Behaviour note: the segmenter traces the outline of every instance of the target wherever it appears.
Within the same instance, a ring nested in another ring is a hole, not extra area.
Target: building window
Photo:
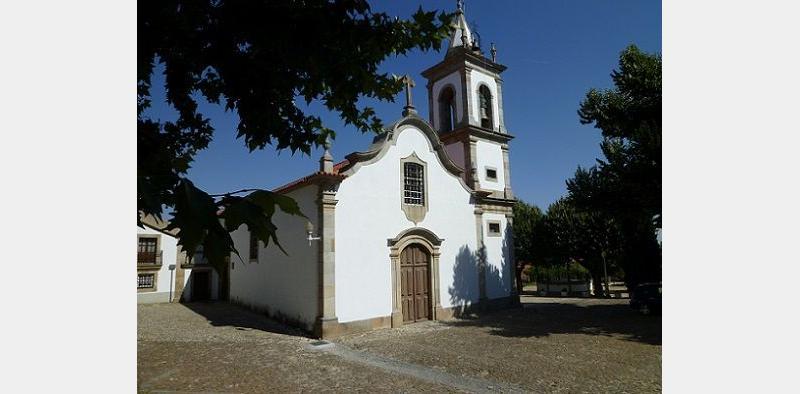
[[[486,170],[486,178],[488,181],[492,181],[496,182],[497,180],[497,169],[491,167],[487,167]]]
[[[139,273],[137,276],[137,289],[151,289],[155,287],[155,273]]]
[[[425,205],[424,180],[424,168],[421,164],[406,162],[408,163],[404,163],[404,203],[412,205]]]
[[[501,225],[499,221],[489,221],[488,224],[488,235],[491,236],[500,236],[501,234]]]
[[[254,260],[258,260],[258,240],[255,234],[251,231],[250,234],[249,256],[249,260],[253,261]]]
[[[456,121],[455,116],[456,112],[455,107],[455,94],[453,88],[448,86],[441,90],[438,102],[439,104],[439,121],[440,123],[439,132],[447,132],[453,130]]]
[[[158,237],[138,237],[138,243],[137,264],[155,264],[159,263],[158,258]]]
[[[415,224],[423,221],[426,215],[428,209],[427,202],[426,163],[417,156],[415,152],[407,157],[401,159],[400,166],[400,182],[401,192],[400,196],[401,208],[404,212],[407,219]]]
[[[486,85],[481,85],[479,89],[480,118],[481,127],[492,129],[493,127],[492,106],[492,102],[491,93],[489,89]]]

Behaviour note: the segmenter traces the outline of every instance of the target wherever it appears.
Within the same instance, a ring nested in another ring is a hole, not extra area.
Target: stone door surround
[[[401,286],[401,272],[400,255],[404,248],[412,244],[417,244],[427,251],[431,259],[430,269],[431,285],[429,290],[433,306],[431,320],[437,320],[444,316],[440,300],[439,267],[440,247],[443,240],[429,230],[421,227],[414,227],[401,232],[394,238],[386,240],[390,250],[392,293],[392,304],[391,327],[398,327],[403,325]]]

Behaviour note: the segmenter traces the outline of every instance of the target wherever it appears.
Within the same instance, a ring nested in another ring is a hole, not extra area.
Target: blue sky
[[[610,71],[616,67],[619,52],[631,43],[648,52],[661,52],[661,1],[624,0],[604,1],[549,0],[543,1],[467,1],[466,18],[481,35],[484,52],[488,55],[489,42],[496,42],[498,62],[509,67],[504,73],[503,98],[506,128],[517,138],[511,141],[510,157],[513,189],[518,198],[544,208],[566,193],[565,180],[572,176],[577,166],[591,166],[601,154],[599,147],[600,132],[591,126],[580,124],[576,113],[579,103],[590,88],[611,88]],[[311,157],[288,151],[277,152],[273,147],[249,153],[242,140],[235,139],[237,117],[218,106],[202,103],[201,110],[210,118],[216,130],[214,140],[207,149],[198,154],[188,175],[193,182],[210,193],[221,193],[246,188],[274,188],[317,169],[320,150],[313,150]],[[397,74],[410,74],[418,83],[413,92],[413,99],[421,116],[428,119],[425,81],[418,73],[443,59],[445,53],[415,51],[405,57],[389,58],[382,66],[382,71]],[[331,151],[337,162],[350,152],[365,150],[372,140],[372,135],[365,135],[351,127],[345,127],[337,115],[312,104],[311,109],[338,134]],[[373,10],[408,18],[421,4],[426,11],[434,8],[455,11],[455,0],[433,1],[372,1]],[[155,75],[151,116],[165,120],[174,119],[174,114],[164,101],[163,76]],[[365,100],[363,104],[373,106],[386,125],[401,117],[404,98],[401,91],[394,104]]]

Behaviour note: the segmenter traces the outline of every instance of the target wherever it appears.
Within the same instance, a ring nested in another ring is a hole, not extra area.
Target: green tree
[[[601,91],[592,88],[581,103],[578,113],[582,124],[592,124],[601,131],[603,139],[601,146],[604,157],[596,166],[589,169],[579,168],[574,177],[567,181],[570,201],[582,210],[595,212],[612,219],[622,233],[624,249],[620,253],[619,259],[625,272],[626,283],[631,286],[644,281],[661,280],[661,253],[656,237],[656,229],[661,227],[661,137],[662,133],[661,94],[661,55],[648,54],[631,45],[620,54],[619,69],[612,71],[613,89]]]
[[[617,226],[613,219],[604,215],[600,212],[583,210],[577,207],[568,198],[562,198],[549,206],[543,221],[543,230],[539,233],[548,246],[542,249],[546,254],[547,265],[558,265],[567,267],[570,262],[576,262],[582,266],[588,271],[596,286],[606,282],[606,272],[613,273],[618,271],[617,261],[622,244],[622,239]]]
[[[378,65],[389,56],[404,55],[413,49],[438,49],[449,31],[452,15],[418,10],[409,20],[397,19],[386,14],[373,12],[366,0],[262,0],[258,1],[212,0],[197,1],[165,0],[140,2],[138,10],[137,175],[137,224],[141,225],[142,214],[161,217],[164,207],[172,207],[171,227],[180,229],[178,236],[180,245],[191,254],[201,245],[210,262],[219,267],[234,248],[228,232],[244,223],[266,244],[278,241],[271,218],[277,207],[290,214],[302,215],[294,200],[263,190],[247,190],[213,196],[194,186],[186,175],[195,154],[208,146],[215,134],[209,119],[198,110],[198,98],[221,105],[239,115],[238,136],[251,151],[268,146],[306,153],[336,135],[316,116],[306,114],[295,102],[321,101],[328,110],[338,112],[346,123],[363,132],[380,132],[383,126],[372,108],[359,105],[359,99],[366,97],[391,102],[402,87],[402,82],[393,76],[378,72]],[[151,79],[155,65],[160,62],[165,68],[167,103],[178,112],[175,122],[163,122],[148,118],[145,111],[151,104]],[[220,211],[224,224],[217,219]]]
[[[513,228],[515,253],[515,269],[516,279],[518,284],[522,284],[521,277],[523,268],[525,263],[535,263],[541,259],[541,251],[536,249],[537,244],[535,241],[538,235],[536,231],[541,229],[541,223],[544,216],[540,208],[534,205],[528,204],[520,200],[515,203],[513,210],[514,214]]]

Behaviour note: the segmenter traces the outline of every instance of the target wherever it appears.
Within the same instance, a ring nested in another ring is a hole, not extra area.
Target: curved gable
[[[446,151],[437,134],[427,121],[415,114],[409,114],[391,125],[383,134],[376,136],[368,151],[360,152],[355,152],[346,156],[347,164],[341,168],[339,173],[345,175],[351,175],[358,171],[361,166],[370,164],[380,160],[388,152],[389,148],[397,143],[398,138],[403,131],[412,128],[419,130],[426,137],[431,149],[436,155],[441,165],[452,175],[458,178],[463,187],[472,194],[473,190],[464,182],[463,177],[464,170],[456,164],[449,156]]]

